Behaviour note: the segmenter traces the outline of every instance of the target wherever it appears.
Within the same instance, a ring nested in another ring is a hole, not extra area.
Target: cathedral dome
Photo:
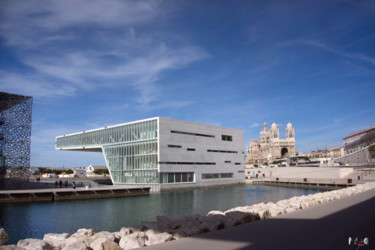
[[[292,127],[293,129],[293,126],[289,121],[286,127],[291,129]]]
[[[274,123],[271,125],[271,129],[277,129],[277,125],[278,124]]]

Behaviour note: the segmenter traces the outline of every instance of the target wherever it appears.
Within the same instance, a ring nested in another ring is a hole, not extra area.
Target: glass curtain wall
[[[145,121],[110,128],[106,128],[73,135],[69,135],[57,138],[56,144],[56,148],[83,147],[98,147],[102,148],[108,166],[115,184],[140,183],[159,183],[158,170],[158,165],[157,152],[158,154],[157,141],[158,136],[157,129],[157,119],[153,120]]]

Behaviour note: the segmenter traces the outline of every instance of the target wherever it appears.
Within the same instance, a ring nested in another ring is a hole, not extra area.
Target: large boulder
[[[247,223],[254,221],[260,220],[260,218],[259,214],[247,212],[237,211],[230,211],[225,213],[226,216],[233,219],[235,222],[236,220],[236,225]]]
[[[176,229],[182,225],[176,220],[171,219],[165,216],[157,216],[157,221],[158,223],[166,226],[173,230]]]
[[[71,245],[77,242],[82,242],[87,246],[89,246],[90,245],[92,241],[89,236],[85,235],[78,234],[74,234],[70,236],[70,237],[66,239],[65,244],[66,246]]]
[[[0,250],[25,250],[24,248],[14,245],[2,245],[4,246],[0,246]]]
[[[224,226],[224,228],[229,228],[235,226],[237,222],[233,219],[227,216],[224,215],[226,214],[210,214],[207,216],[209,219],[210,220],[214,220],[222,222]],[[220,229],[222,228],[217,228]]]
[[[99,238],[104,238],[108,240],[113,242],[115,241],[115,237],[114,233],[113,233],[106,231],[102,231],[100,232],[99,232],[90,237],[90,241],[92,241],[92,242]]]
[[[4,245],[7,241],[8,243],[9,238],[8,235],[4,229],[5,228],[1,228],[0,226],[0,246]]]
[[[122,249],[132,249],[141,247],[145,246],[145,241],[148,240],[147,235],[143,232],[134,232],[134,233],[127,235],[121,238],[119,245]]]
[[[134,228],[122,227],[119,232],[114,232],[115,240],[115,242],[119,243],[120,239],[125,236],[133,233]]]
[[[160,232],[155,232],[154,230],[150,229],[144,232],[146,233],[148,241],[147,239],[144,245],[148,246],[153,245],[170,241],[173,239],[173,235],[170,234],[166,232],[158,233]]]
[[[93,250],[121,250],[121,247],[116,243],[105,238],[97,238],[97,239],[93,241],[90,245],[90,248]]]
[[[158,232],[169,232],[171,230],[170,227],[162,223],[158,222],[151,222],[143,221],[137,226],[139,227],[141,231],[145,231],[151,229]]]
[[[225,228],[225,225],[223,219],[222,221],[220,216],[222,216],[223,215],[210,215],[212,216],[208,216],[202,221],[201,222],[201,226],[205,227],[209,229],[209,231],[214,231],[219,230]]]
[[[195,215],[186,216],[181,219],[181,225],[178,229],[174,230],[175,235],[176,235],[175,239],[182,237],[198,235],[202,233],[209,232],[209,230],[207,226],[201,224],[201,223],[204,219],[205,216],[195,214]]]
[[[68,244],[63,248],[61,249],[63,250],[89,250],[89,249],[85,242],[83,241],[77,241],[70,244]]]
[[[48,243],[40,239],[36,239],[28,238],[30,239],[25,239],[18,241],[17,246],[20,247],[24,248],[26,250],[53,250],[53,247]]]
[[[58,234],[51,233],[44,235],[43,240],[48,243],[56,249],[62,249],[67,244],[65,244],[67,237],[68,239],[70,235],[68,233],[64,233]]]
[[[80,229],[74,234],[88,236],[93,236],[95,233],[94,229],[90,229],[82,228],[83,229]]]

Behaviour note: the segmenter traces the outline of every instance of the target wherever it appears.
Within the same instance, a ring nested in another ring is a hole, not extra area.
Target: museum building
[[[113,184],[156,184],[162,189],[185,188],[202,186],[244,183],[243,148],[243,131],[239,130],[160,117],[147,119],[61,136],[56,137],[56,150],[69,150],[103,152]]]

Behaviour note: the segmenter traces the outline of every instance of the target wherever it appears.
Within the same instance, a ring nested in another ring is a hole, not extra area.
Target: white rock
[[[25,239],[18,241],[17,246],[20,247],[21,247],[27,250],[53,250],[53,247],[48,243],[40,239],[36,239],[28,238],[30,239]]]
[[[98,238],[90,244],[90,248],[93,250],[121,250],[120,246],[114,242],[109,240],[105,238]]]
[[[214,211],[210,211],[207,215],[208,216],[220,214],[218,215],[225,215],[224,212],[215,210]]]
[[[118,233],[120,237],[121,238],[132,233],[133,233],[133,228],[123,227],[122,227]]]
[[[147,235],[143,232],[136,232],[129,235],[122,237],[119,243],[119,246],[123,249],[132,249],[141,247],[145,246],[145,241],[148,240]]]
[[[4,229],[5,228],[1,228],[0,226],[0,246],[4,245],[7,241],[8,243],[9,238],[8,235]]]
[[[58,234],[51,233],[44,235],[43,240],[48,243],[54,247],[54,249],[60,249],[64,247],[65,245],[66,239],[70,236],[68,233],[64,233]]]
[[[169,241],[171,241],[173,237],[171,234],[164,232],[165,233],[160,233],[156,232],[153,230],[148,230],[144,233],[146,234],[148,239],[145,243],[146,246],[154,245],[156,244],[163,243]]]
[[[95,233],[94,229],[90,229],[82,228],[83,229],[79,229],[75,234],[85,235],[86,236],[93,236]]]
[[[115,240],[115,235],[113,233],[106,231],[102,231],[100,232],[99,232],[90,237],[90,241],[92,242],[99,238],[104,238],[110,241],[114,242]]]
[[[86,246],[88,246],[90,245],[92,241],[89,236],[81,234],[76,234],[76,233],[72,235],[67,239],[66,238],[65,245],[67,246],[73,244],[77,242],[84,242]]]
[[[89,250],[89,249],[84,241],[77,241],[71,244],[67,244],[64,248],[61,249],[64,250]]]
[[[0,246],[0,250],[25,250],[24,248],[16,246],[17,245],[2,245],[4,246]]]

